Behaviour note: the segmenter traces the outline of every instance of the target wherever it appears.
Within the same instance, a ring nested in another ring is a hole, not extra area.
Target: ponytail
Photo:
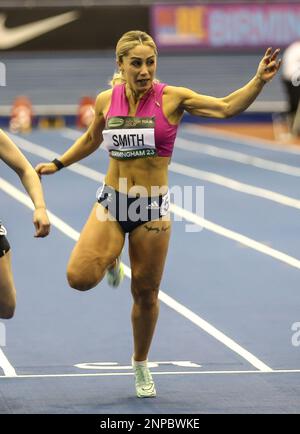
[[[125,80],[121,72],[115,72],[113,76],[109,82],[109,84],[112,88],[113,87],[118,84],[121,84],[125,82]]]

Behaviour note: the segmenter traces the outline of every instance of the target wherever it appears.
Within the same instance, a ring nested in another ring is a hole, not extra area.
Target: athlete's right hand
[[[51,163],[42,163],[38,164],[35,168],[35,170],[41,179],[42,174],[43,175],[49,175],[54,173],[58,171],[58,169],[54,163],[50,162]]]

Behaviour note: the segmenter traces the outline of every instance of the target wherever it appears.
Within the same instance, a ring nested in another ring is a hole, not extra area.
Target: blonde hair
[[[157,47],[151,36],[145,32],[137,30],[133,31],[129,31],[122,35],[118,42],[116,46],[116,60],[121,63],[123,61],[123,57],[127,55],[129,51],[139,45],[145,45],[151,47],[154,51],[156,56],[158,53]],[[119,72],[115,72],[112,78],[109,83],[113,87],[114,85],[124,83],[125,81],[121,71],[117,71]]]

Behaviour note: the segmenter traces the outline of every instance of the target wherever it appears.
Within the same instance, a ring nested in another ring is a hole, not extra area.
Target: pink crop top
[[[111,157],[121,159],[145,157],[155,155],[169,158],[172,154],[178,126],[170,124],[163,113],[162,106],[162,100],[163,90],[166,84],[160,83],[153,83],[152,88],[140,99],[135,116],[128,116],[129,106],[125,90],[125,83],[113,87],[110,107],[106,117],[106,124],[103,133],[104,146],[109,152]]]

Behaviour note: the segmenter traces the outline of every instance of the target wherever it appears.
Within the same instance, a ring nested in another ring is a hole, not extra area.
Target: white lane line
[[[18,146],[22,150],[38,156],[50,161],[54,159],[59,157],[59,154],[53,151],[39,145],[33,143],[29,141],[22,137],[20,137],[11,133],[8,133],[9,135],[15,142]],[[71,171],[79,174],[93,180],[97,182],[102,182],[105,175],[79,163],[76,163],[66,168]]]
[[[273,370],[269,371],[253,370],[247,370],[225,371],[227,370],[219,371],[157,371],[151,370],[152,375],[225,375],[260,374],[260,375],[265,374],[300,374],[300,369],[296,369],[294,370]],[[114,372],[110,373],[96,373],[74,374],[29,374],[19,375],[15,378],[20,379],[48,378],[87,377],[113,377],[128,376],[132,376],[135,374],[132,372]],[[2,379],[8,378],[4,376],[0,376]]]
[[[278,203],[282,205],[298,209],[300,209],[300,200],[266,189],[258,187],[248,184],[237,181],[231,178],[225,177],[214,173],[201,170],[185,165],[180,164],[175,162],[171,162],[169,166],[169,170],[176,173],[193,178],[203,180],[215,184],[222,186],[222,187],[265,199]]]
[[[233,231],[225,228],[212,222],[202,218],[190,212],[179,207],[174,204],[171,204],[171,211],[184,218],[188,221],[215,233],[236,241],[250,248],[280,261],[298,269],[300,269],[300,260],[277,250],[269,247],[263,244],[243,235]]]
[[[179,134],[180,136],[180,132],[189,132],[198,137],[199,137],[199,141],[203,140],[203,136],[211,138],[227,140],[227,141],[241,145],[263,149],[271,152],[275,151],[276,152],[289,154],[300,155],[300,147],[296,145],[279,144],[281,143],[274,144],[274,142],[263,139],[256,140],[249,137],[246,140],[244,135],[236,133],[223,131],[220,132],[216,130],[209,130],[205,128],[193,125],[188,124],[180,127]],[[61,135],[69,139],[74,140],[78,139],[83,133],[70,128],[64,128]],[[176,147],[178,139],[177,138],[175,145]],[[287,166],[293,168],[296,166]],[[188,142],[195,142],[188,140]],[[217,149],[223,149],[222,147]],[[262,161],[268,161],[267,159]],[[246,154],[242,154],[244,155],[249,156]],[[274,162],[280,164],[280,163]]]
[[[269,200],[282,205],[298,209],[300,209],[300,200],[266,189],[247,184],[215,173],[196,169],[189,166],[180,164],[173,161],[169,166],[169,170],[175,173],[197,179],[200,179],[212,183],[243,193]],[[64,129],[62,135],[67,138],[75,140],[82,134],[72,129]]]
[[[34,207],[31,201],[27,195],[18,189],[1,177],[0,178],[0,188],[6,193],[33,211]],[[73,240],[77,241],[79,237],[79,233],[69,225],[50,211],[47,208],[47,212],[53,226],[54,226],[62,232],[67,235]]]
[[[80,131],[69,128],[63,128],[61,132],[61,135],[66,138],[73,140],[77,140],[83,133],[85,131]]]
[[[271,368],[231,339],[183,305],[179,303],[174,299],[161,290],[160,289],[159,296],[160,300],[162,301],[174,310],[208,333],[224,345],[246,360],[257,369],[268,372],[273,370]],[[33,209],[33,205],[29,197],[2,178],[0,176],[0,188],[12,197],[31,209]],[[65,222],[47,209],[51,223],[63,233],[75,241],[77,241],[80,234]],[[124,266],[125,275],[131,279],[131,270],[128,266]]]
[[[181,125],[181,130],[184,132],[189,132],[197,136],[203,140],[203,136],[211,138],[227,140],[229,142],[256,148],[267,150],[271,152],[275,152],[300,155],[300,149],[299,145],[284,143],[286,142],[275,142],[270,140],[257,138],[240,133],[229,131],[213,129],[212,127],[208,128],[189,124]]]
[[[248,351],[243,348],[235,342],[206,321],[187,308],[165,293],[162,293],[160,298],[163,302],[189,320],[213,337],[241,356],[242,357],[258,369],[266,372],[273,370],[255,356]]]
[[[224,159],[255,167],[266,170],[291,176],[300,177],[300,168],[298,167],[272,161],[257,157],[247,154],[235,151],[230,150],[215,146],[195,141],[187,140],[179,136],[175,143],[175,146],[183,150],[208,155],[217,158]]]
[[[267,255],[296,268],[300,269],[300,260],[263,244],[243,235],[223,227],[210,221],[206,220],[191,212],[185,210],[171,203],[171,212],[199,226],[217,234],[238,242],[254,250]],[[47,149],[14,135],[10,134],[15,141],[20,147],[20,148],[36,155],[38,155],[44,158],[50,159],[59,157],[59,155]],[[66,168],[81,175],[98,182],[99,180],[104,178],[104,174],[88,168],[80,163],[76,163]]]
[[[14,368],[8,360],[1,348],[0,346],[0,368],[2,368],[5,375],[5,377],[18,377]]]
[[[247,154],[203,143],[185,139],[181,137],[178,137],[175,142],[175,146],[181,149],[199,153],[203,153],[217,158],[221,158],[237,162],[248,165],[251,165],[259,168],[284,174],[286,175],[300,177],[300,168],[298,167],[276,162]],[[63,136],[70,139],[75,140],[83,134],[71,129],[64,129]],[[193,128],[192,126],[190,127],[184,127],[184,129]],[[300,155],[300,150],[298,147],[298,152]]]

